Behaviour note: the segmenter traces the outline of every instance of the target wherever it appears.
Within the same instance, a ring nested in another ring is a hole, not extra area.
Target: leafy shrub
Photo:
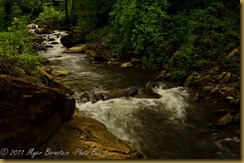
[[[56,10],[54,7],[49,7],[45,6],[43,9],[44,10],[43,12],[39,14],[38,18],[35,19],[35,22],[37,22],[41,24],[55,27],[64,25],[65,23],[65,16],[64,12]]]
[[[236,56],[230,57],[226,57],[228,56],[224,57],[220,60],[220,62],[224,69],[225,69],[232,72],[233,73],[239,74],[240,72],[240,61]],[[239,55],[241,54],[237,54],[235,55]]]
[[[180,81],[184,79],[185,79],[187,74],[186,71],[180,70],[174,70],[171,74],[172,78],[178,81]]]
[[[26,28],[26,24],[22,19],[18,18],[14,18],[14,20],[11,27],[9,27],[7,32],[0,32],[0,64],[1,72],[4,71],[9,71],[5,69],[9,67],[8,65],[11,65],[11,67],[17,66],[21,66],[25,68],[31,68],[35,67],[38,63],[38,55],[36,55],[29,44],[29,36],[28,31]]]
[[[115,49],[121,56],[125,56],[129,53],[131,53],[138,57],[145,57],[150,60],[150,58],[159,56],[163,54],[162,52],[166,46],[165,34],[164,26],[168,17],[165,10],[168,6],[167,1],[163,1],[159,0],[151,1],[144,0],[140,1],[136,0],[118,0],[114,7],[114,11],[111,13],[113,29],[114,29],[113,34],[111,38]]]

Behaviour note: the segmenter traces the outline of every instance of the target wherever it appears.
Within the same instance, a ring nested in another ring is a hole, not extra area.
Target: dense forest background
[[[145,66],[155,69],[166,68],[174,68],[173,76],[179,79],[184,77],[193,70],[200,70],[207,69],[211,66],[216,64],[233,73],[239,74],[240,70],[240,1],[218,0],[187,0],[183,1],[175,0],[34,0],[0,0],[0,72],[3,73],[7,69],[11,69],[7,63],[11,65],[19,65],[23,67],[35,67],[38,63],[38,57],[32,49],[29,43],[29,34],[26,25],[32,21],[40,25],[47,25],[53,28],[61,28],[66,27],[85,35],[90,47],[98,40],[102,40],[106,48],[111,48],[116,54],[118,59],[140,58]],[[234,56],[229,55],[232,51],[238,49]]]

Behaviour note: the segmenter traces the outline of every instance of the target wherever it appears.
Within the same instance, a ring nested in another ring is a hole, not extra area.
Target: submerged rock
[[[156,98],[161,98],[161,95],[160,95],[153,91],[154,86],[155,87],[159,87],[159,85],[157,83],[153,82],[149,82],[146,84],[146,88],[139,91],[137,95],[134,97],[139,98],[153,98],[158,99]]]

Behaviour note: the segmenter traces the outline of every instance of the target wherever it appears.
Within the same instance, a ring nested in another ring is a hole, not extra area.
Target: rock
[[[113,134],[108,131],[104,125],[97,121],[87,116],[83,115],[74,115],[72,119],[68,122],[64,122],[60,128],[55,133],[42,147],[37,150],[42,151],[44,154],[47,149],[51,149],[53,151],[61,151],[59,150],[69,151],[69,154],[65,155],[51,155],[47,156],[41,155],[35,159],[64,159],[73,160],[96,159],[117,159],[115,160],[122,159],[142,159],[145,157],[139,152],[134,148],[130,142],[116,138]]]
[[[75,46],[67,49],[65,52],[66,53],[80,53],[85,52],[89,49],[88,48],[86,44],[79,44]]]
[[[106,48],[104,44],[105,44],[105,41],[101,40],[99,40],[95,43],[94,44],[93,48],[96,55],[94,58],[96,61],[108,61],[112,58],[115,58],[116,56],[112,49],[108,48]]]
[[[51,45],[47,45],[44,47],[49,48],[53,48],[55,46]]]
[[[112,58],[106,63],[113,65],[118,65],[119,64],[117,60],[118,59]]]
[[[142,60],[138,58],[132,58],[131,61],[132,64],[135,65],[140,65],[142,62]]]
[[[223,79],[223,78],[225,74],[221,73],[223,74],[216,75],[214,78],[219,81],[219,80]]]
[[[64,71],[52,71],[52,75],[56,76],[57,77],[64,77],[71,74],[70,72]]]
[[[55,41],[55,38],[48,37],[48,41]]]
[[[156,99],[161,98],[161,95],[153,91],[154,86],[155,87],[158,87],[159,89],[159,85],[157,83],[153,82],[149,82],[146,84],[146,88],[139,91],[137,95],[133,97],[138,98],[147,98]]]
[[[45,39],[41,36],[32,35],[30,39],[31,42],[35,42],[40,43],[44,41]]]
[[[43,27],[41,28],[36,28],[35,31],[36,34],[52,34],[53,32],[53,31],[46,28],[47,27]]]
[[[235,97],[230,96],[227,96],[226,99],[230,101],[235,99],[233,98]]]
[[[53,73],[52,72],[52,70],[51,66],[43,66],[40,68],[49,74]]]
[[[204,86],[202,90],[204,91],[208,91],[206,92],[210,91],[213,87],[214,86]]]
[[[0,124],[1,128],[0,137],[0,149],[6,148],[9,149],[19,149],[27,151],[33,148],[37,149],[42,144],[53,134],[63,121],[71,118],[74,112],[75,106],[75,102],[74,98],[65,94],[61,92],[57,89],[44,86],[38,86],[33,84],[26,80],[19,78],[12,77],[5,75],[0,75]],[[13,158],[16,156],[7,156],[3,158]],[[21,157],[20,155],[15,157]]]
[[[40,55],[39,56],[39,60],[38,60],[41,64],[50,63],[50,62],[47,58],[43,57]]]
[[[235,122],[239,123],[240,121],[241,116],[239,112],[235,117],[234,119],[234,123]]]
[[[197,77],[195,81],[194,79],[194,84],[201,85],[208,85],[209,83],[213,83],[212,75],[209,74],[203,77],[201,77],[199,76],[198,80]]]
[[[132,67],[134,65],[130,62],[125,62],[124,64],[123,62],[120,66],[121,68],[125,68]]]
[[[12,74],[13,75],[17,77],[20,77],[26,74],[26,73],[23,68],[19,67],[14,67]]]
[[[192,74],[188,76],[184,83],[184,87],[188,87],[189,83],[190,84],[194,77],[197,73],[198,72],[194,71],[191,73]]]
[[[215,86],[211,91],[211,93],[217,93],[219,90],[219,85]]]
[[[52,45],[59,44],[58,42],[51,42]]]
[[[196,93],[195,93],[192,99],[192,102],[196,102],[199,101],[200,93],[198,92]]]
[[[226,84],[228,83],[231,77],[231,73],[227,73],[224,77],[221,83]]]
[[[163,72],[162,70],[156,78],[156,80],[162,80],[166,75],[167,71],[165,70],[163,70]]]
[[[94,60],[102,62],[105,61],[109,61],[112,60],[110,59],[114,57],[110,57],[106,55],[105,55],[102,53],[98,54],[97,52],[91,50],[87,50],[86,53],[88,55],[94,59]]]
[[[219,119],[218,121],[218,125],[224,125],[225,126],[230,124],[231,123],[234,116],[233,116],[229,113]]]
[[[27,27],[29,29],[36,29],[36,25],[34,24],[28,24]]]
[[[90,102],[94,103],[100,100],[104,100],[103,101],[115,98],[126,97],[132,97],[138,94],[138,92],[137,88],[133,87],[131,87],[124,89],[112,90],[108,90],[94,89],[89,92],[87,92],[81,95],[80,98],[81,99],[83,99],[82,101],[86,101],[83,98],[84,98],[88,101],[92,101]]]
[[[68,48],[70,48],[78,44],[82,44],[86,43],[86,36],[84,34],[80,33],[73,32],[65,36],[63,36],[60,40],[63,45],[64,46]]]

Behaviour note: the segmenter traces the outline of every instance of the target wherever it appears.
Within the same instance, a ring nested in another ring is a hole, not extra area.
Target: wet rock
[[[105,61],[109,61],[112,58],[116,58],[116,56],[113,50],[109,48],[106,48],[105,46],[105,42],[104,40],[100,40],[95,43],[94,44],[93,49],[96,55],[94,58],[96,61],[100,61],[101,59]]]
[[[192,74],[188,76],[184,83],[184,87],[188,87],[191,82],[192,81],[194,77],[197,73],[198,72],[194,71],[191,73]]]
[[[231,115],[231,113],[229,113],[225,115],[218,120],[218,125],[225,125],[223,126],[229,125],[232,121],[234,117],[234,116]]]
[[[59,44],[58,42],[51,42],[52,45]]]
[[[155,87],[159,87],[159,85],[157,83],[153,82],[149,82],[146,84],[146,88],[139,91],[137,95],[133,97],[140,98],[150,98],[155,99],[162,98],[160,97],[162,96],[157,93],[153,91],[154,86]]]
[[[34,24],[28,24],[27,27],[29,29],[36,29],[36,25]]]
[[[31,148],[38,148],[42,144],[53,134],[63,121],[71,118],[74,112],[75,106],[75,101],[72,97],[65,94],[56,89],[40,85],[35,85],[31,82],[27,80],[20,78],[16,78],[5,75],[0,75],[0,124],[1,128],[0,139],[0,148],[28,150]]]
[[[120,66],[121,68],[125,68],[132,67],[134,65],[130,62],[125,62],[124,64],[123,62]]]
[[[97,51],[89,50],[87,50],[86,53],[87,54],[91,57],[96,61],[102,62],[106,61],[110,61],[111,59],[112,57],[113,59],[113,54],[112,54],[113,52],[108,51],[110,50],[102,50],[102,51],[97,53]]]
[[[226,99],[230,101],[235,99],[233,98],[235,97],[230,96],[227,96]]]
[[[234,119],[234,123],[235,122],[239,123],[240,121],[241,116],[239,112],[235,117]]]
[[[138,92],[137,88],[133,87],[131,87],[124,89],[112,90],[94,89],[89,92],[87,92],[81,95],[80,98],[83,101],[87,100],[88,101],[92,101],[90,102],[94,103],[100,100],[104,100],[103,101],[115,98],[126,97],[133,97],[138,94]]]
[[[211,88],[211,93],[215,93],[219,92],[219,87],[221,86],[218,85],[216,86],[212,89]]]
[[[48,37],[48,41],[55,41],[55,38]]]
[[[231,73],[227,73],[224,77],[221,83],[226,84],[228,83],[231,77]]]
[[[49,74],[53,73],[52,72],[52,70],[51,66],[43,66],[40,68]]]
[[[115,160],[122,159],[142,159],[145,157],[139,152],[134,148],[130,142],[123,140],[117,138],[107,130],[105,126],[99,122],[87,116],[83,115],[76,115],[69,121],[64,123],[50,139],[38,150],[45,152],[49,147],[53,151],[68,150],[69,154],[65,155],[47,156],[41,155],[35,159],[67,159],[72,160],[95,159],[117,159]]]
[[[50,63],[50,62],[47,58],[40,56],[39,55],[39,60],[38,60],[41,64]]]
[[[163,70],[163,72],[162,70],[156,78],[156,80],[162,80],[166,75],[167,71],[165,70]]]
[[[58,77],[64,77],[71,74],[70,72],[64,71],[52,71],[52,75]]]
[[[213,87],[214,86],[204,86],[202,90],[205,91],[209,92]]]
[[[67,49],[65,52],[66,53],[80,53],[85,52],[89,49],[88,48],[86,44],[79,44],[75,46]]]
[[[64,47],[70,48],[78,44],[82,44],[86,43],[86,37],[85,35],[81,33],[71,32],[70,34],[63,36],[60,40]]]
[[[196,93],[195,93],[192,99],[192,102],[196,102],[199,101],[200,93],[198,92]]]
[[[135,65],[140,65],[142,62],[142,60],[138,58],[132,58],[131,61],[132,64]]]
[[[106,63],[113,65],[118,65],[120,63],[116,60],[118,59],[112,58]]]
[[[44,47],[49,48],[53,48],[55,46],[51,45],[47,45]]]
[[[214,82],[212,78],[212,75],[208,74],[209,75],[205,75],[204,77],[199,76],[201,77],[196,76],[195,81],[194,79],[194,84],[201,85],[208,85],[209,83],[213,83]]]
[[[219,81],[219,80],[223,79],[223,78],[225,74],[221,73],[223,74],[219,74],[215,76],[215,79]]]
[[[53,32],[53,31],[46,28],[47,27],[41,27],[43,28],[39,28],[35,29],[35,33],[38,34],[52,34]]]
[[[44,41],[45,39],[41,36],[32,35],[30,40],[31,42],[35,42],[40,43]]]

